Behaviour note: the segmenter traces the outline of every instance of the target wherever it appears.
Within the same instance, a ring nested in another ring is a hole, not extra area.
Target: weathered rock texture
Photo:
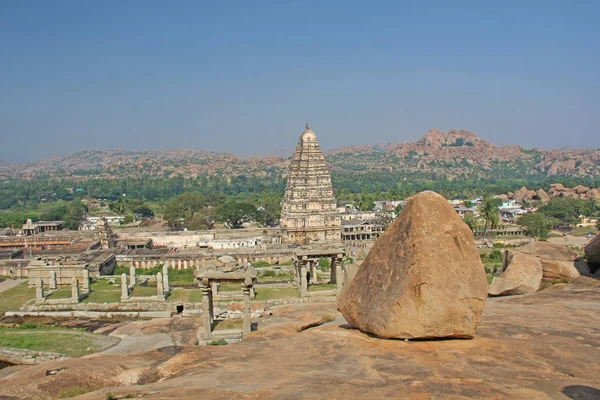
[[[541,287],[543,275],[542,263],[538,257],[527,254],[515,252],[507,252],[505,256],[505,262],[509,265],[500,276],[494,278],[488,289],[488,294],[492,296],[507,295],[517,295],[534,292],[538,291]]]
[[[364,332],[371,333],[383,338],[440,338],[449,337],[472,338],[484,307],[487,296],[487,283],[484,270],[471,231],[442,196],[434,192],[426,191],[415,196],[411,199],[400,216],[377,241],[346,290],[342,293],[338,302],[339,309],[350,324]]]
[[[600,232],[585,246],[584,250],[589,263],[595,268],[600,267]]]
[[[118,399],[200,399],[205,400],[346,399],[489,399],[597,399],[600,392],[600,329],[600,280],[582,277],[567,285],[559,285],[528,296],[495,299],[487,302],[475,340],[410,341],[380,340],[350,328],[336,311],[334,303],[306,303],[273,308],[272,315],[258,319],[259,328],[238,344],[225,346],[194,346],[195,330],[185,329],[191,337],[172,346],[139,354],[104,354],[28,367],[0,379],[0,398],[11,399],[54,400],[68,388],[81,387],[91,392],[76,398],[83,400],[106,400],[108,391]],[[176,317],[165,321],[173,327],[144,327],[149,321],[137,321],[134,337],[140,343],[157,332],[170,332],[171,336],[178,335],[191,318]],[[47,370],[65,368],[57,375],[46,375]],[[318,326],[319,321],[331,321],[331,316],[338,316],[332,322]]]
[[[504,271],[499,278],[494,278],[488,290],[488,294],[492,296],[525,294],[537,291],[549,286],[554,283],[569,282],[581,276],[579,269],[585,271],[584,266],[576,267],[577,253],[562,245],[543,242],[535,242],[516,250],[507,250],[504,254]]]
[[[311,241],[341,242],[341,222],[333,192],[330,172],[318,143],[314,132],[307,125],[301,136],[290,164],[290,171],[282,207],[280,224],[284,234],[283,239],[287,243],[304,244]]]

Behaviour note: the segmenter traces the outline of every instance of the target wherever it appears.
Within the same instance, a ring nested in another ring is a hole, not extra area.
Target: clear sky
[[[517,144],[527,148],[600,147],[600,1],[486,1],[306,1],[229,1],[0,0],[0,161],[19,162],[63,155],[90,148],[133,150],[191,148],[228,152],[243,156],[291,153],[308,119],[324,149],[361,144],[414,141],[430,129],[468,129],[497,145]]]

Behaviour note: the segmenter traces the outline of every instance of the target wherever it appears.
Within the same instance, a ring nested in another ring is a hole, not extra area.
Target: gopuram
[[[282,206],[280,225],[282,230],[282,242],[290,244],[335,243],[341,243],[341,223],[333,193],[330,172],[315,135],[306,122],[306,129],[301,135],[290,165],[287,185]]]

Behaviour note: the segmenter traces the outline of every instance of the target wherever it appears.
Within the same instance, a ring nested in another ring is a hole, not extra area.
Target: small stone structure
[[[336,284],[336,291],[339,295],[341,291],[343,283],[342,260],[346,253],[344,249],[337,249],[332,249],[295,250],[294,254],[294,282],[297,286],[300,292],[301,297],[305,296],[308,292],[309,284],[314,284],[318,283],[318,263],[321,258],[329,259],[331,267],[329,283]]]
[[[50,284],[50,279],[51,272],[54,272],[57,286],[69,286],[71,283],[71,279],[74,275],[78,280],[83,278],[84,270],[88,270],[90,278],[97,278],[102,275],[109,275],[113,273],[116,261],[114,254],[106,252],[88,252],[75,257],[58,257],[32,260],[26,268],[26,273],[29,278],[29,286],[32,287],[36,285],[38,279],[42,278],[45,284]]]
[[[77,278],[74,275],[71,280],[72,296],[72,300],[77,301],[79,301],[79,290]]]
[[[214,312],[213,295],[212,291],[215,283],[229,282],[230,283],[240,283],[242,289],[244,309],[243,312],[243,325],[241,336],[248,334],[251,330],[250,309],[250,292],[257,277],[257,273],[251,264],[241,265],[234,262],[227,262],[224,257],[219,258],[225,264],[221,269],[214,265],[210,266],[206,266],[194,271],[194,277],[202,291],[203,328],[200,336],[204,343],[208,343],[214,338],[213,331],[216,322]]]
[[[36,288],[36,300],[41,301],[42,301],[45,299],[44,292],[43,281],[40,277],[38,280],[38,282]]]
[[[124,272],[121,276],[121,301],[126,301],[129,297],[129,289],[127,280],[127,276]]]
[[[136,270],[134,266],[130,267],[129,272],[130,278],[129,287],[133,288],[136,284],[137,280],[136,279]]]
[[[57,288],[57,280],[56,271],[51,271],[49,275],[49,284],[50,290],[56,290]]]

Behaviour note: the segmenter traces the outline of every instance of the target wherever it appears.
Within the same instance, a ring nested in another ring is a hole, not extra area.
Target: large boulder
[[[517,250],[522,253],[533,255],[543,258],[564,261],[573,261],[578,258],[578,254],[573,250],[563,245],[546,242],[541,242],[533,242]]]
[[[574,264],[579,255],[573,250],[563,245],[544,242],[533,242],[523,247],[517,251],[508,251],[505,253],[519,253],[526,254],[538,257],[542,266],[543,280],[542,288],[548,286],[553,283],[562,282],[569,282],[579,277],[580,273]],[[510,265],[506,264],[507,268]]]
[[[505,252],[505,261],[506,268],[499,278],[494,278],[488,290],[489,296],[515,295],[536,292],[542,287],[543,270],[541,260],[537,257],[533,255],[512,251]]]
[[[523,187],[517,191],[514,195],[514,199],[517,203],[522,204],[525,202],[531,201],[536,194],[536,192],[532,190],[529,190],[525,187]]]
[[[584,251],[588,261],[588,263],[596,267],[600,265],[600,231],[591,239],[589,243],[585,246]]]
[[[536,196],[535,197],[540,201],[544,203],[548,202],[550,199],[550,197],[544,189],[540,189],[536,192]]]
[[[472,338],[484,307],[487,296],[487,284],[485,272],[479,256],[471,230],[460,218],[444,197],[434,192],[427,191],[414,196],[407,204],[400,216],[376,242],[351,282],[338,298],[338,308],[350,324],[364,332],[370,333],[382,338]]]

